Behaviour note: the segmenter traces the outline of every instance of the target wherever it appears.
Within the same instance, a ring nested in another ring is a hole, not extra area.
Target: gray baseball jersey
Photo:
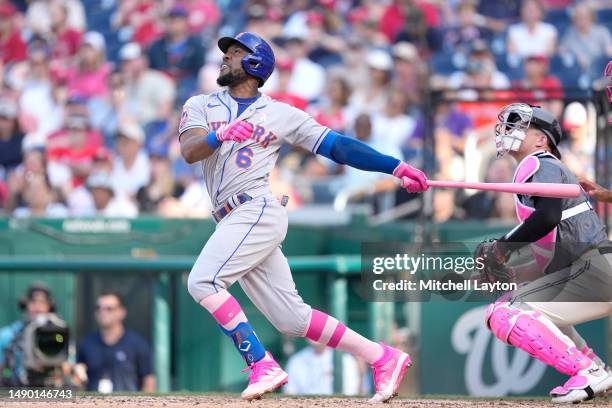
[[[580,212],[561,221],[557,227],[557,245],[554,258],[546,270],[548,274],[529,283],[513,293],[513,301],[526,302],[535,310],[539,310],[553,319],[559,320],[563,324],[576,324],[602,317],[612,310],[612,259],[612,252],[601,253],[600,248],[611,248],[605,231],[605,227],[595,212],[591,209]],[[539,170],[531,177],[531,182],[579,184],[577,178],[564,164],[549,153],[537,154],[540,162]],[[583,191],[579,197],[562,199],[562,210],[567,211],[589,201]],[[533,197],[528,196],[519,196],[522,203],[534,207]]]
[[[549,273],[561,269],[578,259],[587,249],[598,246],[608,240],[605,230],[605,227],[597,215],[593,210],[587,210],[562,220],[557,227],[557,243],[554,257],[545,271]],[[578,184],[576,177],[562,162],[549,153],[538,154],[540,165],[538,170],[531,178],[531,182],[550,183],[561,183]],[[582,191],[579,197],[562,199],[562,210],[565,211],[574,208],[583,203],[588,203],[588,197]],[[533,196],[519,196],[522,203],[534,207]]]
[[[558,226],[557,232],[558,242],[566,243],[573,242],[595,246],[607,240],[607,236],[605,230],[605,226],[594,211],[585,211],[567,219],[562,220]],[[540,166],[538,170],[532,177],[532,182],[537,183],[555,183],[578,184],[577,178],[565,165],[562,161],[558,160],[553,156],[549,154],[539,154]],[[567,198],[562,200],[562,210],[566,210],[576,206],[584,202],[588,202],[588,198],[584,192],[581,192],[580,196],[575,198]],[[521,201],[530,207],[534,207],[533,197],[529,196],[520,196]]]
[[[295,287],[287,260],[281,252],[280,245],[285,237],[287,229],[287,211],[269,191],[268,177],[278,157],[280,147],[285,143],[300,146],[314,153],[328,132],[328,128],[317,123],[311,116],[300,110],[262,95],[238,116],[238,103],[225,91],[215,94],[194,96],[185,103],[179,128],[179,134],[191,128],[201,128],[210,132],[229,122],[244,120],[254,124],[254,131],[251,139],[241,143],[225,142],[210,156],[202,161],[205,183],[215,207],[221,206],[235,194],[245,193],[254,198],[235,208],[217,224],[216,230],[208,240],[193,267],[188,278],[188,290],[197,303],[207,296],[228,288],[237,281],[250,299],[278,330],[288,335],[300,336],[305,333],[312,307],[303,302]]]
[[[238,103],[225,90],[214,94],[194,96],[187,100],[184,106],[179,127],[179,135],[190,128],[202,128],[207,131],[213,131],[226,124],[238,120],[246,120],[254,125],[253,138],[242,143],[225,142],[210,156],[201,162],[206,185],[214,206],[221,205],[234,194],[254,192],[261,193],[268,191],[268,175],[275,165],[281,146],[286,143],[300,146],[314,153],[329,130],[315,121],[309,114],[289,105],[275,100],[263,94],[238,117]]]

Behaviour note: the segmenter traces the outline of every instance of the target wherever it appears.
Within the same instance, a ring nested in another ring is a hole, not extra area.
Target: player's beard
[[[231,87],[239,84],[247,79],[247,75],[245,71],[241,69],[240,71],[231,71],[224,75],[220,75],[217,79],[217,84],[222,87]]]

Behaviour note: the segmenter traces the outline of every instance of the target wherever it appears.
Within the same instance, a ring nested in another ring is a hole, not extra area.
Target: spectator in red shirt
[[[7,184],[2,181],[0,181],[0,213],[3,213],[5,207],[8,200],[8,198],[9,194]]]
[[[524,76],[522,79],[513,81],[512,86],[517,92],[517,98],[522,102],[543,106],[547,110],[552,113],[557,117],[560,117],[563,107],[562,101],[564,94],[561,82],[556,76],[549,74],[549,61],[547,57],[543,55],[535,55],[527,58],[524,64]]]
[[[291,79],[294,65],[293,61],[289,59],[279,59],[276,64],[276,68],[278,73],[278,80],[277,91],[270,94],[270,96],[276,100],[286,103],[302,110],[306,110],[308,104],[307,100],[289,91],[288,86]]]
[[[106,61],[105,48],[105,41],[103,35],[97,32],[89,31],[83,38],[83,45],[79,52],[76,65],[69,69],[67,76],[68,84],[68,91],[70,95],[77,95],[85,98],[100,97],[104,97],[108,94],[107,79],[111,71],[111,65]]]
[[[81,45],[82,35],[79,31],[73,28],[68,25],[68,11],[66,3],[56,2],[52,2],[50,8],[51,30],[49,34],[49,41],[51,48],[52,58],[57,59],[59,63],[65,63],[64,60],[73,56],[78,52]]]
[[[215,0],[188,0],[184,2],[184,4],[188,11],[189,17],[189,24],[190,32],[194,33],[198,33],[206,28],[215,26],[219,23],[221,15]]]
[[[49,161],[61,164],[68,168],[72,176],[71,185],[76,186],[81,185],[89,175],[96,155],[100,146],[99,141],[99,137],[94,131],[90,130],[88,117],[83,115],[78,115],[74,114],[67,117],[63,129],[55,134],[49,136],[47,154]]]
[[[427,46],[427,38],[429,29],[439,26],[439,17],[437,9],[433,5],[423,1],[413,0],[394,0],[386,9],[380,21],[379,28],[387,37],[391,43],[401,40],[413,42],[422,47]]]
[[[160,36],[162,32],[160,25],[157,20],[159,12],[157,2],[150,0],[135,0],[131,1],[120,1],[118,8],[112,17],[112,22],[113,28],[117,30],[121,36],[129,37],[131,41],[135,42],[144,47],[148,46]]]
[[[373,13],[366,5],[355,9],[348,13],[347,19],[351,26],[351,34],[347,40],[347,44],[349,48],[348,52],[357,43],[361,44],[364,48],[377,47],[384,47],[388,46],[389,42],[388,36],[382,30],[380,24],[380,18],[376,17],[378,13]],[[373,10],[378,10],[375,6]],[[346,59],[346,55],[342,56]],[[354,41],[356,39],[359,41]]]
[[[20,31],[16,28],[14,18],[17,13],[16,8],[9,2],[2,2],[0,5],[0,59],[4,64],[8,64],[22,61],[26,59],[27,53],[27,48],[25,43],[21,37]]]

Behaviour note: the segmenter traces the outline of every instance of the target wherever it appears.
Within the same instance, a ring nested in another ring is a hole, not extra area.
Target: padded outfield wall
[[[140,218],[135,220],[68,219],[64,220],[0,220],[0,282],[0,326],[18,318],[17,301],[32,280],[42,280],[50,286],[57,300],[59,313],[70,323],[74,339],[95,328],[93,320],[93,298],[103,289],[116,289],[125,295],[129,314],[126,324],[139,332],[153,344],[162,347],[166,356],[157,354],[156,362],[168,389],[201,391],[238,390],[244,385],[244,375],[240,374],[243,363],[209,316],[191,299],[186,289],[186,279],[189,267],[215,226],[209,220],[164,220],[156,218]],[[421,393],[491,395],[544,394],[562,378],[511,349],[497,343],[482,326],[483,305],[471,303],[425,303],[410,308],[398,303],[390,305],[365,302],[357,292],[360,274],[349,267],[341,274],[326,268],[317,270],[315,261],[328,259],[330,255],[359,255],[362,242],[401,242],[413,240],[415,224],[405,223],[374,227],[367,226],[363,218],[355,218],[350,223],[332,226],[311,226],[292,223],[282,249],[295,266],[294,277],[304,299],[314,307],[343,314],[349,325],[365,335],[388,336],[389,317],[412,329],[410,346],[417,362],[413,371],[411,384]],[[436,226],[436,235],[441,242],[474,241],[501,235],[509,226],[478,223],[452,222]],[[237,286],[232,290],[243,306],[258,334],[275,355],[280,356],[292,346],[299,348],[304,342],[282,338],[252,305]],[[606,321],[597,321],[584,326],[585,335],[593,348],[606,357],[608,342]],[[11,262],[34,260],[45,259],[44,273],[30,264],[27,272],[15,270]],[[80,265],[48,266],[75,259],[84,260]],[[164,273],[165,264],[172,273]]]

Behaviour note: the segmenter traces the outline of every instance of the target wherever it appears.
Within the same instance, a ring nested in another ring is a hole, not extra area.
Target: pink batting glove
[[[427,183],[427,179],[425,175],[422,171],[411,166],[404,162],[400,162],[400,163],[396,168],[393,173],[393,175],[401,180],[401,184],[408,192],[415,193],[426,191],[429,187]]]
[[[244,121],[237,121],[225,125],[219,128],[216,132],[216,138],[221,142],[228,141],[232,141],[240,143],[251,138],[253,131],[253,126],[251,123]]]

